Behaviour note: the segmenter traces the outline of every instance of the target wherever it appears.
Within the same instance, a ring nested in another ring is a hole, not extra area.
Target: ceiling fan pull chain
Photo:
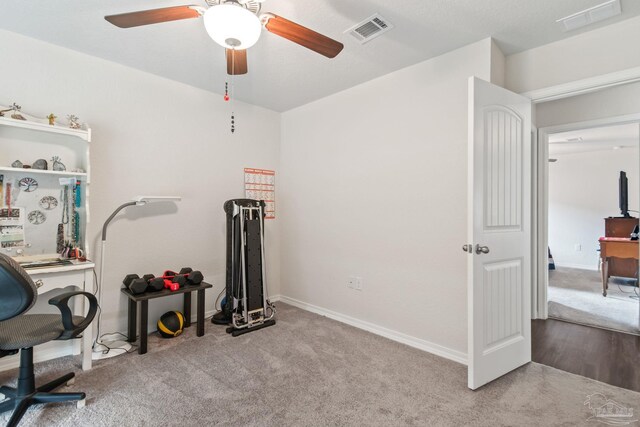
[[[234,91],[235,85],[234,87],[235,71],[235,58],[236,50],[234,47],[232,50],[232,64],[231,87],[231,93],[232,99],[231,104],[232,108],[231,121],[231,133],[234,134],[235,130],[235,115],[233,111],[234,97]]]

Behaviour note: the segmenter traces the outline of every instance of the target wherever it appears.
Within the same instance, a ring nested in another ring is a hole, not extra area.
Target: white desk
[[[37,285],[39,295],[57,289],[72,286],[82,291],[94,293],[94,279],[93,270],[96,265],[92,262],[84,262],[71,265],[28,269],[26,270]],[[92,368],[93,325],[91,325],[82,333],[82,338],[66,341],[53,341],[34,347],[35,362],[53,359],[71,354],[76,355],[82,353],[82,369],[86,371]],[[84,316],[88,306],[86,298],[78,296],[73,299],[73,314]],[[0,370],[12,369],[19,366],[18,354],[0,359]],[[57,313],[57,308],[53,307]],[[38,302],[42,305],[42,301]]]

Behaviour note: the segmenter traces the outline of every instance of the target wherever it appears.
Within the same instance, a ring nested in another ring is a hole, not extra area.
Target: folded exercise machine
[[[266,281],[265,257],[264,252],[264,228],[265,202],[248,199],[235,199],[225,202],[224,209],[227,216],[227,251],[225,296],[220,311],[213,316],[212,323],[230,325],[225,332],[235,336],[270,326],[275,324],[275,307],[268,299]]]

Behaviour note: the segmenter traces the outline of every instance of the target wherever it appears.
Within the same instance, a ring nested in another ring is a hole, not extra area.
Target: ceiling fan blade
[[[105,19],[112,24],[121,28],[127,28],[185,19],[196,18],[202,16],[198,6],[191,6],[185,5],[179,6],[156,9],[105,16]]]
[[[323,55],[329,58],[333,58],[341,52],[344,46],[342,43],[279,16],[272,14],[267,14],[267,20],[265,27],[268,31]]]
[[[226,49],[227,69],[227,73],[230,75],[238,75],[247,74],[248,70],[247,59],[247,54],[246,50],[240,50]]]

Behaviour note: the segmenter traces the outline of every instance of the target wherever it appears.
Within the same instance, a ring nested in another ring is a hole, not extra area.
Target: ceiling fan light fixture
[[[204,20],[205,28],[210,37],[217,43],[225,48],[234,49],[246,49],[254,45],[259,39],[262,27],[259,19],[254,13],[239,5],[226,3],[214,6],[209,8],[204,15]]]

